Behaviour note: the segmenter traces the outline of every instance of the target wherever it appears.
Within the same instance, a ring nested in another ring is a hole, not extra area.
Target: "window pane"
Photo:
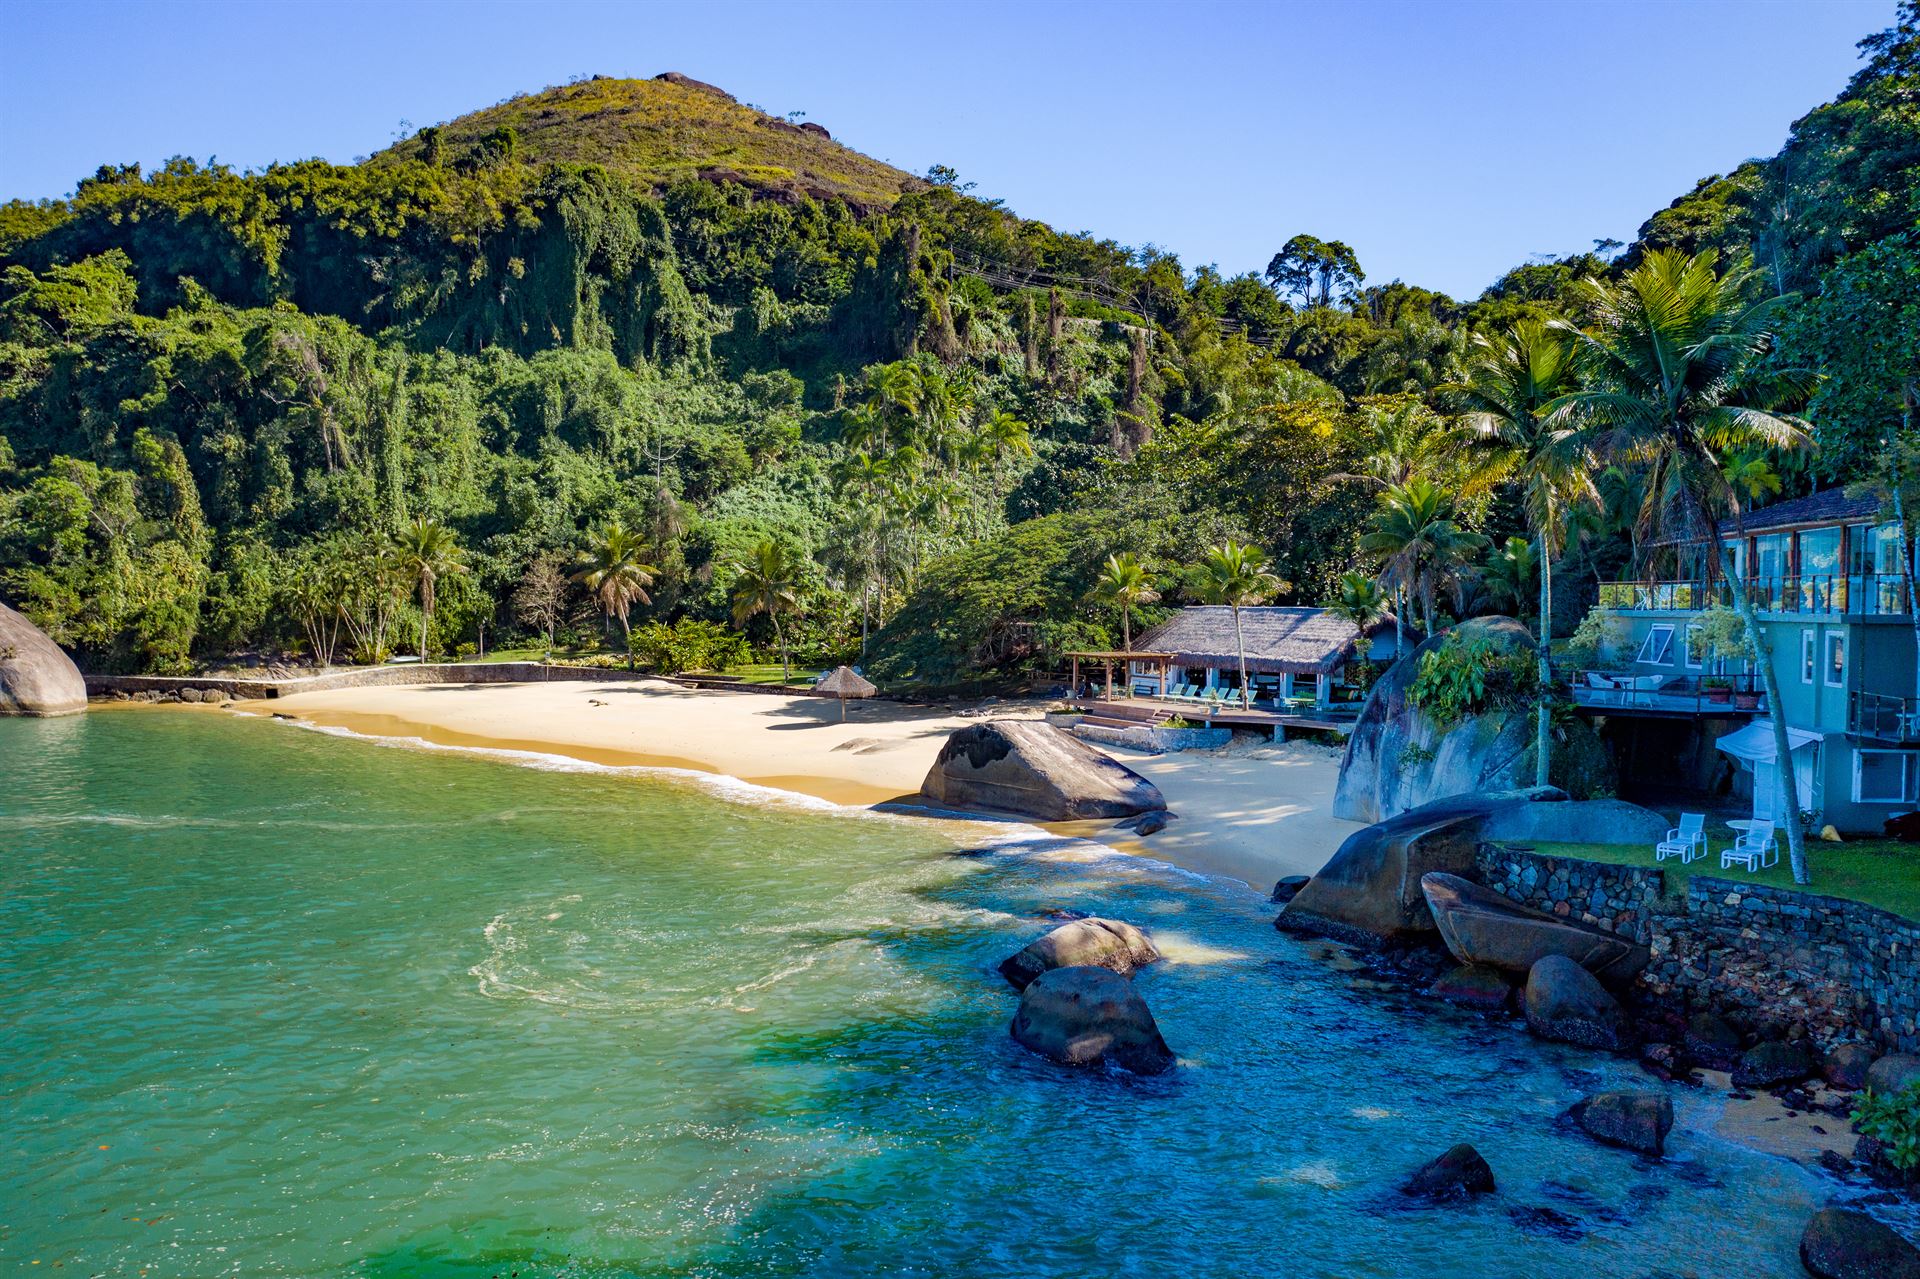
[[[1840,540],[1840,530],[1836,528],[1825,528],[1802,533],[1800,538],[1801,572],[1804,577],[1819,574],[1830,575],[1839,572]]]
[[[1914,756],[1907,752],[1862,750],[1858,753],[1859,771],[1858,797],[1864,802],[1907,802],[1913,798]]]
[[[1838,687],[1844,685],[1845,657],[1845,639],[1843,634],[1829,634],[1826,638],[1826,683],[1830,686]]]

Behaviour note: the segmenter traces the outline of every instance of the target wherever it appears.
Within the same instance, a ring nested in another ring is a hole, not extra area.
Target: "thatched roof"
[[[1355,630],[1347,621],[1325,609],[1293,606],[1255,606],[1239,611],[1248,669],[1257,673],[1330,674],[1354,658]],[[1232,610],[1225,606],[1189,606],[1136,638],[1136,648],[1171,651],[1176,665],[1236,668],[1238,659]],[[1391,615],[1368,630],[1369,638],[1394,628]]]
[[[818,681],[813,688],[817,692],[843,698],[868,698],[877,694],[877,687],[845,665],[841,665]]]

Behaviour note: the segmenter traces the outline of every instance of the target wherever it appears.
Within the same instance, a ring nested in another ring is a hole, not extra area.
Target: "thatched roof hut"
[[[1356,629],[1346,620],[1326,609],[1298,606],[1252,606],[1239,610],[1249,673],[1321,676],[1335,672],[1355,659]],[[1135,638],[1136,649],[1171,653],[1174,666],[1238,668],[1233,611],[1227,606],[1191,606]],[[1368,638],[1394,632],[1394,622],[1390,615],[1367,630]]]
[[[846,713],[845,704],[849,698],[869,698],[875,696],[878,691],[876,686],[845,665],[841,665],[819,680],[814,687],[814,692],[835,697],[841,701],[843,721]]]

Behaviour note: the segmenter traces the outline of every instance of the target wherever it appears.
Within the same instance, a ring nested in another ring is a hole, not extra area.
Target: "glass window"
[[[1920,775],[1920,768],[1916,768],[1917,756],[1911,752],[1861,749],[1855,752],[1855,802],[1912,803],[1920,793],[1915,781]]]
[[[1675,629],[1672,625],[1656,625],[1651,628],[1636,657],[1636,662],[1644,664],[1662,665],[1668,661]]]
[[[1757,537],[1754,542],[1754,577],[1762,579],[1778,579],[1787,576],[1790,550],[1790,534],[1772,534]]]
[[[1848,573],[1852,576],[1872,575],[1877,572],[1876,539],[1874,527],[1866,524],[1848,525],[1847,532],[1848,556]]]
[[[1840,554],[1841,530],[1836,527],[1804,531],[1800,536],[1800,563],[1802,576],[1837,574],[1840,570]]]
[[[1813,684],[1815,677],[1815,633],[1812,629],[1802,630],[1801,672],[1803,684]]]
[[[1745,539],[1732,538],[1723,540],[1721,570],[1724,576],[1738,580],[1745,578]]]
[[[1844,632],[1832,631],[1826,635],[1825,682],[1828,687],[1843,687],[1845,683],[1845,660],[1846,638]]]

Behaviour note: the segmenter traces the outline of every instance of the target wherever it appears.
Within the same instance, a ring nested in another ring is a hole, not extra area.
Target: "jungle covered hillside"
[[[1665,250],[1712,257],[1775,316],[1767,363],[1784,411],[1803,415],[1817,447],[1726,451],[1759,502],[1838,482],[1875,481],[1908,447],[1920,347],[1920,37],[1911,0],[1898,27],[1864,41],[1862,70],[1835,100],[1801,118],[1781,154],[1707,179],[1649,218],[1635,241],[1518,265],[1475,300],[1368,278],[1355,250],[1335,238],[1281,232],[1267,270],[1238,276],[1020,218],[940,167],[915,178],[684,77],[562,85],[441,124],[355,166],[304,160],[245,174],[180,158],[156,172],[105,165],[64,201],[0,206],[0,592],[95,669],[178,671],[243,655],[373,661],[415,645],[447,653],[514,640],[619,650],[628,630],[651,634],[662,664],[693,664],[727,632],[813,660],[859,658],[894,683],[948,685],[1050,664],[1061,648],[1118,641],[1122,611],[1095,587],[1109,554],[1135,553],[1161,609],[1199,597],[1195,563],[1229,537],[1264,547],[1283,602],[1323,603],[1351,571],[1386,572],[1380,532],[1414,480],[1438,485],[1450,519],[1490,549],[1422,586],[1451,617],[1528,600],[1526,476],[1485,464],[1467,427],[1490,347],[1531,326],[1577,335],[1593,330],[1604,288]],[[1621,455],[1547,548],[1570,630],[1593,583],[1635,557],[1648,473]]]

